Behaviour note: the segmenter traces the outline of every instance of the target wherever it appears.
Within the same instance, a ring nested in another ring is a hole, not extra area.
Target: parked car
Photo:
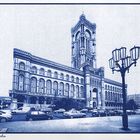
[[[79,111],[82,113],[88,113],[90,111],[87,109],[83,109]]]
[[[6,122],[11,120],[12,119],[12,115],[10,110],[0,110],[0,122]]]
[[[91,112],[93,117],[98,117],[99,115],[99,113],[97,109],[94,109],[89,111]]]
[[[64,112],[64,116],[68,118],[79,118],[86,117],[86,114],[85,113],[81,113],[81,112],[74,109],[72,109],[66,112]]]
[[[54,111],[54,113],[64,113],[66,110],[62,108],[59,109]]]
[[[24,114],[28,113],[31,109],[30,107],[19,107],[18,109],[12,110],[12,114]]]
[[[137,113],[133,110],[127,110],[127,114],[129,115],[133,115]]]
[[[115,110],[116,115],[123,115],[123,110]]]
[[[81,113],[85,113],[86,115],[86,117],[92,117],[92,113],[91,110],[90,110],[86,108],[85,109],[81,109],[80,111]]]
[[[105,110],[103,109],[98,109],[98,112],[99,116],[106,116],[107,114]]]
[[[44,120],[53,119],[53,118],[52,114],[43,112],[41,111],[30,111],[26,116],[26,120],[31,120],[29,121],[36,120]]]
[[[116,115],[116,111],[114,110],[109,110],[108,115],[111,116],[115,116]]]
[[[59,109],[54,111],[53,114],[54,119],[64,119],[64,112],[66,112],[66,110],[62,108]]]
[[[136,114],[140,114],[140,109],[137,109],[135,110]]]
[[[52,113],[52,108],[42,108],[40,111],[47,113]],[[34,111],[36,110],[31,110]]]

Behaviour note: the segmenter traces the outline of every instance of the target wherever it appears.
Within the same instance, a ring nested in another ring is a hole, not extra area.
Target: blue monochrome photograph
[[[88,4],[82,5],[64,4],[24,5],[0,5],[0,84],[0,133],[64,133],[118,133],[140,133],[140,80],[139,76],[140,70],[140,5],[108,5]]]

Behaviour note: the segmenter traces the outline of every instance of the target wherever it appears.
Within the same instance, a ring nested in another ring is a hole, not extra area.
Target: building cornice
[[[117,86],[122,86],[122,83],[112,80],[106,78],[104,79],[105,83],[113,84]],[[126,87],[127,89],[127,84],[125,85]]]
[[[58,69],[64,71],[66,71],[72,73],[77,74],[81,76],[85,75],[84,74],[83,71],[75,69],[71,67],[61,64],[55,62],[39,57],[38,57],[34,55],[32,55],[32,54],[22,50],[15,48],[14,51],[14,57],[28,60],[29,61],[32,63],[33,63],[46,66]]]

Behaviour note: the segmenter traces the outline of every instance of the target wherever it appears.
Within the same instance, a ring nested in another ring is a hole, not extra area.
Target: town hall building
[[[118,82],[108,79],[104,77],[104,67],[97,68],[96,59],[96,24],[91,22],[87,20],[83,13],[80,17],[78,22],[71,30],[72,43],[71,48],[72,52],[71,57],[71,67],[54,62],[34,55],[29,52],[14,48],[13,53],[14,64],[13,73],[13,87],[9,94],[19,104],[23,105],[27,105],[37,107],[44,107],[49,104],[55,105],[58,108],[64,108],[67,110],[72,108],[81,109],[86,107],[102,109],[121,109],[122,105],[122,84]]]

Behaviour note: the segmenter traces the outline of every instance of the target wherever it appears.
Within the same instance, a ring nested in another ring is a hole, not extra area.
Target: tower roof
[[[79,18],[79,21],[78,22],[71,30],[72,33],[76,33],[74,32],[77,31],[81,24],[83,24],[88,28],[94,31],[96,28],[96,24],[95,23],[91,23],[91,22],[87,20],[85,14],[81,14]]]
[[[82,20],[86,19],[85,15],[83,13],[80,17],[80,20]]]

